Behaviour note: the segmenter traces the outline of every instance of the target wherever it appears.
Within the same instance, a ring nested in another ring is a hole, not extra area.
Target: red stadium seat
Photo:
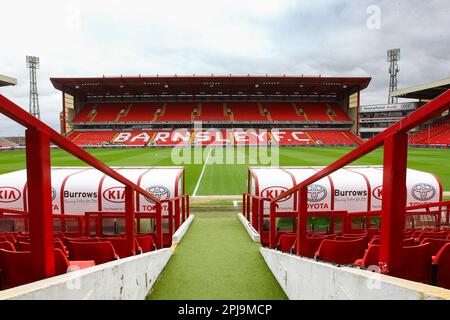
[[[324,239],[321,244],[315,255],[316,259],[333,263],[340,264],[353,264],[355,260],[363,257],[366,245],[365,239],[345,240],[334,240]]]
[[[127,245],[126,239],[119,236],[117,237],[105,237],[100,239],[100,241],[110,241],[113,246],[116,252],[120,258],[123,258],[129,256],[128,254]],[[136,248],[138,252],[139,250],[138,246],[137,245]]]
[[[375,245],[369,245],[368,249],[366,250],[364,255],[362,259],[357,259],[354,263],[354,264],[367,268],[370,266],[378,266],[379,260],[379,253],[380,247],[381,246],[373,244]]]
[[[394,276],[409,280],[429,284],[431,283],[432,264],[431,249],[431,248],[429,243],[413,246],[407,246],[403,248],[402,260],[404,265],[400,270],[399,274]]]
[[[31,249],[31,244],[29,242],[19,241],[15,244],[16,251],[30,251]]]
[[[291,250],[295,242],[296,238],[296,234],[282,234],[279,239],[278,242],[277,246],[278,250],[279,250],[286,253],[291,253]]]
[[[22,251],[24,252],[0,249],[0,263],[1,289],[6,289],[29,283],[33,281],[31,262],[31,255],[30,251]],[[83,268],[95,265],[93,261],[73,261],[69,262],[62,251],[58,249],[54,249],[55,257],[55,275],[65,274],[70,266],[77,266],[77,268]]]
[[[155,250],[155,245],[153,237],[149,235],[150,236],[137,236],[136,239],[138,243],[140,248],[141,248],[143,253],[149,252]]]
[[[441,239],[425,238],[420,242],[420,244],[429,243],[430,245],[430,249],[432,257],[433,256],[435,256],[438,252],[446,243],[450,243],[450,240]]]
[[[314,258],[314,256],[316,252],[320,246],[323,240],[328,239],[329,239],[329,236],[324,236],[320,237],[318,236],[314,236],[316,237],[307,238],[303,241],[301,242],[300,247],[300,255],[304,257],[310,258]],[[294,246],[295,248],[295,244],[294,242]],[[333,235],[330,236],[333,237]]]
[[[446,243],[435,256],[434,261],[437,266],[437,280],[436,282],[437,286],[445,288],[450,290],[450,243]]]
[[[31,259],[30,252],[21,252],[11,251],[0,249],[0,253],[1,285],[1,289],[6,289],[25,284],[33,281],[31,265]]]
[[[0,249],[3,249],[11,251],[16,251],[14,244],[8,241],[4,241],[0,242]]]
[[[446,239],[449,233],[446,231],[441,231],[435,232],[437,231],[423,231],[417,238],[417,242],[420,243],[421,243],[422,240],[426,238],[439,239]]]
[[[415,245],[415,239],[413,238],[403,239],[403,246],[411,246]],[[369,243],[369,245],[380,245],[381,239],[382,238],[373,238]]]
[[[70,256],[70,260],[94,260],[97,265],[118,259],[120,259],[110,241],[84,242],[80,242],[70,241],[68,247]]]
[[[57,275],[66,273],[69,271],[73,271],[77,269],[83,269],[88,267],[95,266],[95,261],[91,260],[79,261],[69,261],[63,251],[59,249],[54,249],[55,251],[55,271]]]

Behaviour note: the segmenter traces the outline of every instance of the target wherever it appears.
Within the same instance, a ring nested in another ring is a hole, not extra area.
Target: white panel
[[[334,186],[334,210],[339,211],[341,210],[351,212],[367,211],[368,193],[367,184],[363,176],[349,170],[341,169],[330,175]]]

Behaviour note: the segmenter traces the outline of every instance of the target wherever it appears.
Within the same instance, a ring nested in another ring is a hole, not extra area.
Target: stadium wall
[[[323,263],[274,250],[260,247],[260,252],[271,271],[290,300],[383,300],[387,299],[394,300],[442,300],[450,299],[450,290],[423,284],[354,268],[340,267],[327,263]]]
[[[0,300],[120,300],[141,300],[146,298],[149,292],[172,255],[173,251],[171,248],[167,248],[106,263],[96,266],[64,274],[10,289],[6,290],[0,292]]]

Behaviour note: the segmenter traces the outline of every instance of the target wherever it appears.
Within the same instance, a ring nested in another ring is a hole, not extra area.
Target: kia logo
[[[106,189],[103,193],[103,198],[108,201],[114,203],[123,203],[125,200],[125,196],[124,187],[113,187]]]
[[[273,186],[265,188],[261,192],[261,197],[268,198],[274,198],[278,196],[282,193],[288,190],[286,187],[278,186]],[[288,196],[279,201],[279,202],[283,202],[288,200],[291,198],[292,194]]]
[[[52,187],[52,201],[54,201],[56,197],[56,189]]]
[[[372,192],[373,197],[379,200],[382,200],[382,186],[377,186],[379,187],[374,188]]]
[[[327,190],[321,185],[315,184],[311,184],[313,185],[308,186],[308,201],[313,202],[319,202],[326,198],[327,194]]]
[[[427,201],[431,199],[435,196],[436,192],[436,190],[432,185],[424,183],[420,183],[414,185],[411,192],[413,198],[419,201]]]
[[[19,200],[21,196],[21,192],[17,188],[11,187],[0,187],[0,202],[4,203],[8,203],[13,202]]]
[[[157,186],[152,186],[146,189],[146,190],[156,198],[159,200],[166,200],[170,198],[170,193],[169,189],[163,186],[161,186],[155,185]],[[145,197],[145,198],[148,202],[153,203],[153,201],[147,197]]]

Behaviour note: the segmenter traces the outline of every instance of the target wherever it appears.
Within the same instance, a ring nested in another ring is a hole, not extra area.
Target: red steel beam
[[[111,168],[62,136],[44,123],[36,118],[2,95],[0,95],[0,113],[2,113],[16,122],[29,129],[35,129],[49,136],[51,141],[56,145],[93,167],[121,183],[132,187],[137,192],[147,197],[156,203],[160,203],[158,199],[148,192],[121,175]]]
[[[386,138],[384,145],[383,187],[381,223],[381,228],[380,233],[381,237],[380,256],[379,263],[381,272],[385,274],[389,274],[393,276],[400,274],[402,266],[403,232],[405,227],[406,199],[407,192],[406,187],[408,137],[405,131],[400,133],[395,133]]]
[[[50,138],[35,128],[26,129],[26,156],[27,174],[28,204],[29,212],[33,212],[30,216],[31,256],[31,264],[33,275],[35,281],[54,276],[55,272],[54,250],[53,237],[53,221],[52,216],[53,212],[51,194],[51,177],[50,168],[51,164],[50,153]]]
[[[374,137],[362,145],[318,172],[309,178],[298,184],[292,188],[282,193],[276,197],[272,198],[272,202],[278,201],[298,191],[303,186],[307,186],[317,181],[369,153],[375,149],[383,145],[385,139],[394,133],[405,133],[446,110],[450,108],[450,90],[447,91],[409,115]]]
[[[126,223],[125,221],[126,236],[127,252],[130,257],[136,253],[135,246],[135,231],[134,233],[135,225],[135,210],[134,191],[132,187],[126,185],[125,190],[125,217]]]

